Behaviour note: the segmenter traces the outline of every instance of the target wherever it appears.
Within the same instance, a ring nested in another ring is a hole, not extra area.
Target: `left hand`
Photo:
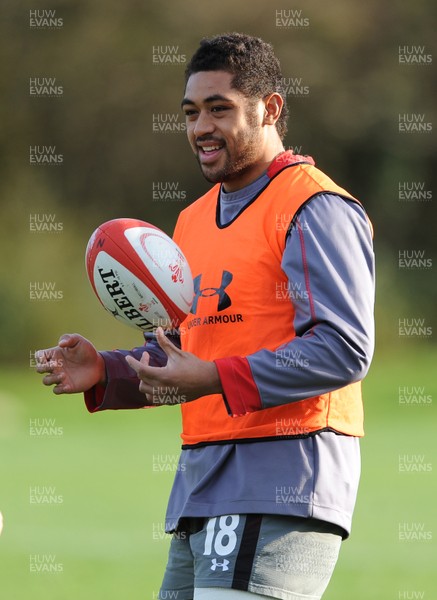
[[[131,356],[127,356],[126,360],[131,368],[135,370],[140,381],[139,390],[146,395],[148,405],[154,405],[177,404],[191,401],[205,395],[223,392],[217,369],[214,362],[201,360],[194,354],[180,350],[165,336],[163,329],[159,327],[156,332],[157,341],[168,357],[166,367],[149,367],[149,355],[146,350],[139,361]]]

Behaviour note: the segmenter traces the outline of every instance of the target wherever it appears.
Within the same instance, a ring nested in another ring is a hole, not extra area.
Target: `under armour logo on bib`
[[[196,315],[199,298],[205,298],[217,295],[218,297],[218,313],[232,305],[231,299],[225,290],[232,281],[234,275],[230,272],[225,270],[222,273],[222,279],[219,287],[212,287],[200,288],[202,274],[195,277],[193,281],[194,291],[195,295],[190,312]]]
[[[216,570],[219,566],[222,570],[222,571],[226,571],[229,570],[228,564],[229,566],[229,560],[225,559],[224,559],[222,563],[219,563],[216,558],[212,559],[211,558],[212,565],[210,568],[211,570],[216,571]]]

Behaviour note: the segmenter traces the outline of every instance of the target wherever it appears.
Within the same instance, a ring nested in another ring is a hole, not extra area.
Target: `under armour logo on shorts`
[[[229,560],[225,559],[224,559],[222,563],[217,562],[217,559],[213,558],[215,559],[211,559],[212,564],[213,565],[209,568],[214,571],[219,567],[223,570],[221,571],[225,571],[229,570],[228,564],[229,566]]]

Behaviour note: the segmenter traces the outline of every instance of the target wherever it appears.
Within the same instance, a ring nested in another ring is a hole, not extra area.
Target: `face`
[[[260,163],[265,143],[262,125],[264,106],[263,100],[256,101],[250,100],[237,90],[231,87],[232,74],[224,71],[203,71],[191,75],[187,83],[182,106],[186,119],[188,139],[205,178],[212,183],[222,182],[227,192],[243,187],[261,174]]]

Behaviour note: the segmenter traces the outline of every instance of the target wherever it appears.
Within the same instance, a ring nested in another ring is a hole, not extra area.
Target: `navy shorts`
[[[313,519],[284,516],[250,514],[246,515],[227,515],[203,519],[195,518],[183,519],[179,529],[173,534],[168,561],[159,597],[163,600],[170,598],[181,600],[193,600],[194,588],[207,588],[218,587],[246,591],[284,600],[317,600],[321,598],[329,582],[338,557],[343,531],[335,525]]]

